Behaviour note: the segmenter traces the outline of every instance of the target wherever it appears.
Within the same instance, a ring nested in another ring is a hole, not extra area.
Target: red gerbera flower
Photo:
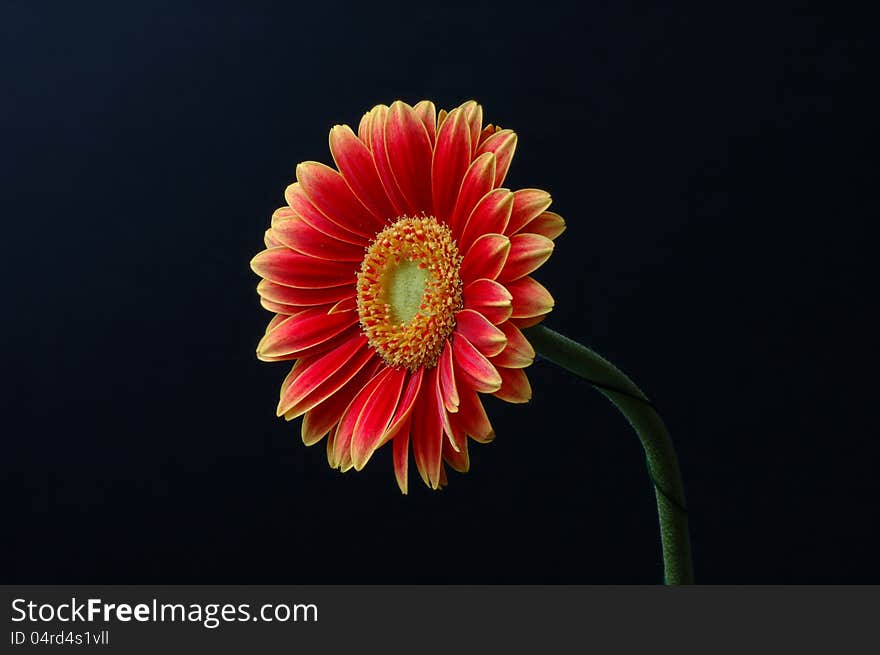
[[[309,446],[327,436],[327,457],[332,468],[360,470],[380,446],[392,440],[395,475],[402,491],[406,494],[409,446],[423,482],[435,489],[446,484],[445,463],[462,473],[469,468],[467,437],[485,443],[495,436],[478,394],[492,394],[513,404],[528,401],[532,393],[523,368],[532,363],[535,352],[519,328],[539,323],[554,305],[550,293],[529,275],[551,255],[554,239],[565,229],[563,218],[547,210],[552,200],[546,192],[530,188],[513,192],[502,187],[517,141],[514,131],[482,124],[482,107],[472,100],[447,113],[426,100],[412,106],[397,100],[391,106],[377,105],[361,119],[357,136],[348,126],[335,126],[330,133],[330,149],[338,170],[316,162],[302,162],[285,194],[288,205],[275,211],[265,237],[266,248],[251,261],[252,269],[264,279],[257,285],[263,307],[275,313],[256,351],[262,361],[297,360],[282,385],[277,414],[289,420],[303,415],[302,440]]]

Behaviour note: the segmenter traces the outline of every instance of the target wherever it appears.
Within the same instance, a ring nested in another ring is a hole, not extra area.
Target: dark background
[[[329,470],[323,446],[304,448],[298,426],[274,418],[278,389],[289,365],[259,363],[253,352],[270,314],[260,308],[248,264],[299,160],[330,161],[326,133],[335,122],[354,125],[373,104],[428,98],[447,108],[473,97],[483,103],[486,120],[515,129],[521,137],[507,185],[548,189],[569,226],[540,275],[558,303],[547,324],[595,348],[629,373],[660,407],[678,448],[690,506],[697,581],[717,583],[878,583],[878,437],[876,403],[875,242],[877,158],[873,144],[871,22],[861,16],[832,16],[816,6],[636,6],[629,3],[504,5],[277,3],[6,3],[0,18],[2,173],[2,402],[3,550],[0,580],[5,583],[649,583],[661,580],[655,506],[638,441],[612,406],[589,386],[543,361],[529,369],[535,399],[526,407],[487,402],[499,438],[489,446],[473,445],[471,473],[451,476],[448,490],[430,493],[411,470],[410,496],[398,493],[387,447],[359,474]]]

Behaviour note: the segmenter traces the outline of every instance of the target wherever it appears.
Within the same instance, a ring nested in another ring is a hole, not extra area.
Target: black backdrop
[[[472,470],[436,494],[412,477],[409,497],[398,493],[386,448],[359,474],[330,471],[322,447],[304,448],[298,426],[274,418],[277,391],[288,365],[259,363],[253,353],[269,315],[259,307],[249,262],[299,160],[330,161],[326,134],[333,123],[354,124],[375,103],[428,98],[447,108],[472,97],[483,103],[486,120],[516,129],[520,138],[508,185],[548,189],[569,226],[540,277],[558,301],[547,324],[591,346],[626,370],[660,407],[677,444],[688,495],[698,581],[723,583],[880,582],[877,558],[877,430],[872,360],[876,292],[869,224],[876,220],[876,166],[863,87],[872,82],[868,22],[808,7],[641,6],[617,3],[533,7],[314,3],[71,3],[5,2],[2,17],[3,341],[3,582],[204,583],[641,583],[661,580],[654,500],[637,440],[611,405],[585,384],[543,361],[529,369],[535,399],[527,406],[487,403],[498,437],[492,445],[472,447]]]

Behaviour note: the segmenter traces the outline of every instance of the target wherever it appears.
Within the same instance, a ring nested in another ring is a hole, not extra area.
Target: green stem
[[[525,330],[525,334],[537,352],[558,365],[587,380],[608,398],[623,413],[638,435],[646,455],[648,472],[655,489],[659,519],[665,583],[669,585],[693,584],[694,578],[688,527],[688,519],[681,476],[676,455],[668,431],[652,403],[628,377],[603,358],[584,346],[548,328],[539,325]]]

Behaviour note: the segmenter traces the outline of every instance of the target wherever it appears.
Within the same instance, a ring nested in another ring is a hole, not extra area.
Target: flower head
[[[409,449],[424,483],[435,489],[446,484],[445,464],[462,473],[469,469],[468,438],[485,443],[495,436],[479,395],[487,393],[516,404],[529,400],[532,392],[523,369],[532,363],[535,352],[519,329],[538,323],[554,306],[550,293],[530,276],[552,253],[554,240],[565,228],[562,218],[549,211],[550,195],[537,189],[511,191],[502,187],[517,142],[515,132],[482,124],[482,107],[471,100],[447,113],[425,100],[412,107],[397,100],[391,106],[379,105],[363,116],[356,135],[348,126],[334,126],[330,133],[330,149],[337,168],[314,162],[302,162],[285,194],[288,205],[277,210],[265,235],[266,248],[251,261],[252,269],[263,278],[257,287],[263,307],[275,314],[258,346],[257,356],[264,361],[297,360],[282,385],[277,414],[289,420],[302,416],[302,439],[309,446],[327,437],[327,457],[332,468],[360,470],[380,446],[392,441],[395,476],[402,491],[407,492]]]

